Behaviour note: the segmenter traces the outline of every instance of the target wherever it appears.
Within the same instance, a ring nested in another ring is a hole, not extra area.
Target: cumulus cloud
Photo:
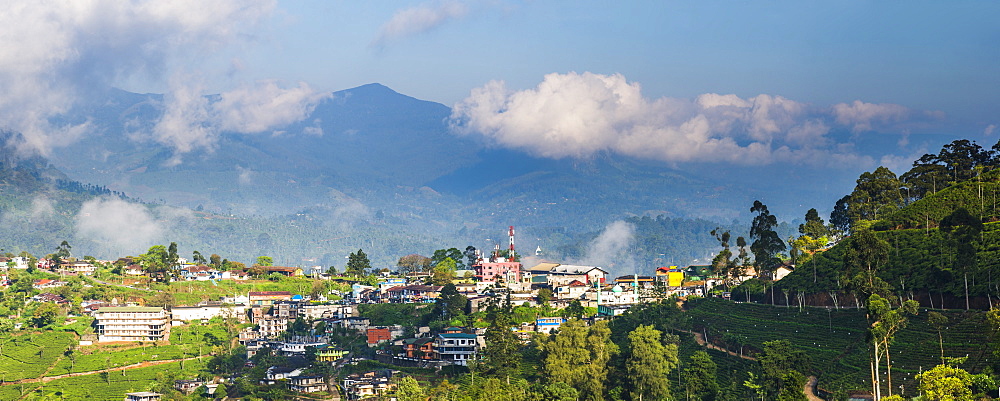
[[[468,8],[465,4],[455,1],[442,1],[425,3],[409,8],[398,11],[380,28],[376,38],[372,41],[372,46],[382,46],[389,42],[429,31],[451,20],[462,18],[469,12]]]
[[[54,146],[75,140],[92,129],[87,121],[54,121],[80,103],[83,98],[129,78],[155,78],[163,76],[175,66],[205,57],[233,42],[244,40],[246,32],[269,16],[276,5],[274,0],[164,1],[144,1],[86,0],[63,2],[43,1],[17,1],[6,5],[0,18],[0,90],[0,126],[23,134],[13,144],[23,151],[34,151],[48,156]]]
[[[643,96],[639,83],[629,82],[621,74],[609,75],[570,72],[565,74],[548,74],[535,88],[517,91],[508,90],[503,81],[493,81],[472,90],[470,96],[454,106],[450,121],[453,130],[462,134],[482,134],[500,146],[524,150],[539,156],[554,158],[581,158],[604,152],[675,162],[702,161],[723,161],[747,164],[768,164],[776,161],[821,164],[873,161],[833,141],[828,135],[837,124],[858,130],[905,120],[910,111],[899,105],[859,103],[835,106],[832,111],[778,96],[763,94],[748,99],[730,94],[703,94],[692,100],[671,98],[650,99]]]
[[[161,241],[164,229],[147,207],[139,204],[130,203],[116,198],[101,198],[84,202],[76,218],[76,229],[78,238],[87,238],[95,243],[97,248],[94,252],[106,254],[126,254],[143,252],[151,245]]]
[[[302,120],[324,99],[329,98],[331,94],[317,92],[304,83],[292,88],[281,88],[276,81],[261,81],[253,85],[244,85],[236,89],[222,93],[213,100],[203,95],[202,86],[188,82],[176,85],[164,98],[163,113],[150,132],[133,133],[133,138],[141,138],[147,135],[156,142],[169,146],[176,152],[171,164],[179,163],[181,155],[199,148],[212,150],[221,132],[252,134],[264,132]],[[306,130],[310,134],[315,134],[314,130]]]

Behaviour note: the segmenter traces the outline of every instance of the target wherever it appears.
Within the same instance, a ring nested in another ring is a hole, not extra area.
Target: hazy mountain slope
[[[521,250],[540,245],[551,251],[575,235],[596,232],[614,220],[643,215],[709,219],[732,225],[734,220],[744,219],[752,200],[761,199],[781,218],[798,217],[810,206],[828,210],[835,199],[848,192],[857,173],[849,169],[787,165],[779,161],[745,167],[708,163],[677,166],[607,154],[585,160],[537,158],[521,152],[491,147],[480,139],[455,135],[447,128],[448,106],[411,98],[376,83],[334,93],[301,122],[264,134],[249,135],[222,132],[210,149],[198,149],[181,155],[179,165],[171,148],[149,139],[149,133],[163,112],[162,96],[113,91],[66,117],[75,121],[87,118],[98,132],[70,145],[53,162],[75,180],[104,185],[142,200],[237,217],[259,216],[279,224],[296,216],[310,216],[318,227],[336,227],[332,237],[346,237],[387,224],[394,228],[377,235],[411,239],[413,252],[428,252],[419,247],[431,238],[442,238],[443,246],[490,246],[510,224],[518,227]],[[328,254],[289,233],[281,243],[299,243],[286,251],[312,255]],[[865,141],[885,142],[889,137],[871,137]],[[364,245],[360,242],[342,244],[343,249]],[[226,234],[235,243],[248,244]]]

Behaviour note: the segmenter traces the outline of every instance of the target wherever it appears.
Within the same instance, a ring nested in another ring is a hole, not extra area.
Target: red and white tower
[[[510,253],[508,256],[512,259],[514,254],[515,249],[514,242],[514,238],[515,234],[514,230],[514,226],[509,226],[509,249]]]

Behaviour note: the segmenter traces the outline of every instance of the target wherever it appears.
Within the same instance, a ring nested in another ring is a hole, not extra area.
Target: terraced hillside
[[[856,309],[789,308],[766,305],[732,302],[714,298],[688,301],[686,314],[694,330],[706,332],[713,343],[735,349],[736,345],[726,344],[726,340],[740,335],[751,353],[762,348],[762,342],[780,339],[788,340],[797,347],[808,352],[812,360],[812,370],[819,380],[818,388],[835,394],[855,390],[866,390],[870,387],[867,333],[867,323],[864,311]],[[902,385],[907,394],[916,395],[915,374],[941,363],[937,332],[927,321],[927,309],[922,309],[917,316],[911,316],[909,325],[898,334],[891,348],[893,367],[893,387]],[[949,322],[941,332],[947,357],[969,357],[962,368],[977,373],[994,363],[990,349],[982,345],[988,343],[988,330],[985,324],[985,313],[976,311],[939,311],[949,318]],[[720,357],[734,358],[720,353]]]

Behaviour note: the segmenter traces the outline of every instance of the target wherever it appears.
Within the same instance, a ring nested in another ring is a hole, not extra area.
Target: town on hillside
[[[799,295],[794,303],[780,283],[792,274],[806,272],[787,259],[773,257],[770,264],[748,264],[725,249],[709,265],[661,266],[652,271],[612,277],[608,267],[546,261],[540,249],[523,258],[514,247],[514,227],[509,227],[509,247],[484,253],[474,247],[439,249],[432,256],[404,255],[391,267],[372,266],[363,249],[350,254],[345,268],[274,266],[270,256],[261,256],[251,266],[195,251],[190,260],[177,255],[177,244],[152,246],[145,254],[109,260],[73,257],[65,240],[54,253],[41,258],[25,253],[0,257],[2,293],[0,329],[0,399],[110,399],[132,401],[207,399],[415,400],[492,399],[506,393],[519,400],[668,399],[680,394],[703,400],[776,399],[887,399],[898,383],[898,395],[922,391],[936,380],[966,373],[969,390],[987,397],[996,388],[989,373],[979,373],[993,364],[993,347],[974,346],[993,341],[988,334],[1000,315],[944,310],[918,314],[918,301],[900,298],[898,305],[877,295],[844,294],[843,305],[812,305]],[[890,345],[909,350],[889,369]],[[726,248],[730,234],[712,231]],[[911,320],[917,329],[906,331]]]
[[[0,258],[3,274],[0,281],[9,294],[22,293],[25,306],[11,309],[17,316],[7,333],[91,322],[78,329],[67,354],[131,349],[136,344],[158,347],[183,346],[181,365],[186,355],[219,357],[226,353],[241,363],[230,365],[230,374],[260,371],[252,384],[267,390],[361,399],[393,394],[407,368],[460,373],[482,364],[489,328],[482,314],[503,307],[511,314],[514,306],[531,309],[530,318],[508,319],[506,328],[524,345],[538,335],[553,335],[570,319],[580,319],[588,325],[623,314],[634,305],[708,294],[723,279],[713,274],[709,266],[661,267],[647,275],[610,276],[606,268],[546,261],[534,256],[538,262],[526,267],[515,249],[512,228],[509,249],[496,249],[487,255],[469,246],[464,254],[453,248],[436,252],[435,258],[412,255],[403,256],[395,269],[373,269],[363,251],[352,254],[344,274],[332,269],[273,266],[266,256],[250,267],[196,253],[192,261],[175,255],[176,244],[152,247],[146,255],[109,260],[71,258],[68,244],[64,242],[55,254],[39,259],[27,254]],[[200,374],[173,380],[169,392],[141,391],[122,394],[126,400],[157,400],[169,393],[214,395],[222,388],[233,387],[236,377]],[[411,307],[394,320],[385,316],[393,307]],[[15,381],[4,377],[4,384],[31,382],[29,376]],[[357,366],[388,367],[363,371],[349,368]],[[137,358],[134,363],[156,362],[156,358]],[[223,326],[221,333],[199,329]],[[70,368],[67,375],[85,374]],[[421,316],[420,311],[430,311],[434,316]]]

